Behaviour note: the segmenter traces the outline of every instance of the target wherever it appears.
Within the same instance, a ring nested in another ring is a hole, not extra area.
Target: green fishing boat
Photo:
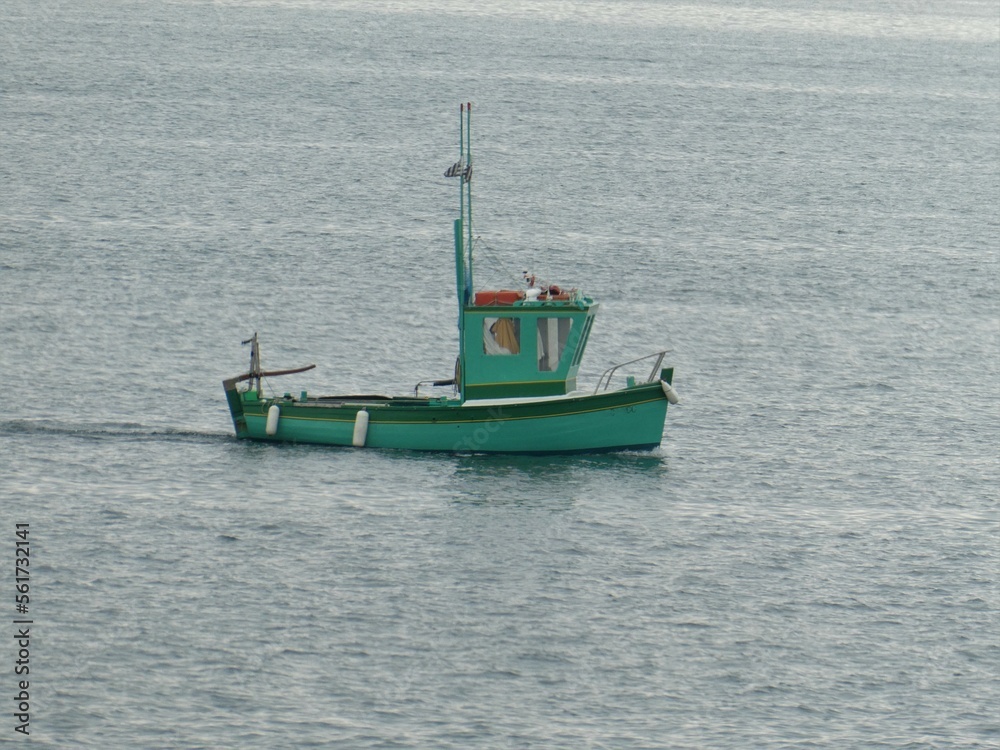
[[[544,284],[525,273],[525,289],[473,290],[471,104],[460,106],[459,159],[444,174],[459,181],[459,214],[453,225],[459,332],[459,350],[453,378],[419,382],[409,396],[357,395],[264,394],[263,379],[312,370],[314,365],[287,370],[263,371],[257,333],[243,343],[251,346],[249,371],[223,381],[237,439],[345,446],[478,453],[552,454],[654,449],[661,443],[668,404],[678,403],[672,384],[673,368],[663,366],[666,351],[661,351],[608,368],[591,391],[578,390],[577,375],[599,305],[581,292]]]

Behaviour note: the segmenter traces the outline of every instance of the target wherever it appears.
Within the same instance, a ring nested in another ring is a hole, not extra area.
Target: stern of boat
[[[246,420],[244,415],[243,400],[244,395],[237,388],[237,384],[241,378],[231,378],[223,381],[223,385],[234,426],[236,436],[238,439],[248,437],[248,432]]]

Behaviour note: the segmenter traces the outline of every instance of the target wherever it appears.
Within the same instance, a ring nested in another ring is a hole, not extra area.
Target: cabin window
[[[512,317],[486,317],[484,321],[483,336],[483,352],[488,355],[516,355],[520,353],[520,319]]]
[[[566,317],[558,318],[539,318],[537,322],[537,339],[538,367],[539,371],[553,371],[557,370],[568,340],[573,320]]]
[[[572,366],[577,366],[581,361],[588,339],[591,328],[595,319],[593,316],[588,317],[576,346],[576,352],[573,358]]]

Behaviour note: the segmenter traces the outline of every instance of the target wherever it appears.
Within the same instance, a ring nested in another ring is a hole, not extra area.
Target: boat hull
[[[343,446],[358,446],[358,411],[368,413],[360,442],[363,447],[469,453],[511,453],[534,454],[573,453],[653,449],[661,443],[668,401],[659,381],[624,389],[585,396],[520,401],[506,400],[479,404],[448,399],[387,398],[381,397],[332,397],[324,399],[257,399],[254,393],[239,392],[232,380],[224,383],[238,439]],[[272,414],[272,430],[268,430],[268,415]]]

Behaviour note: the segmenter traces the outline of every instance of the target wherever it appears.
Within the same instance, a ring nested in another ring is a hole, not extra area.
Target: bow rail
[[[615,365],[604,372],[600,378],[594,392],[596,394],[603,390],[607,390],[610,385],[611,380],[615,372],[622,367],[644,361],[649,359],[656,358],[649,377],[644,383],[652,382],[658,378],[658,373],[666,354],[672,350],[667,349]]]

